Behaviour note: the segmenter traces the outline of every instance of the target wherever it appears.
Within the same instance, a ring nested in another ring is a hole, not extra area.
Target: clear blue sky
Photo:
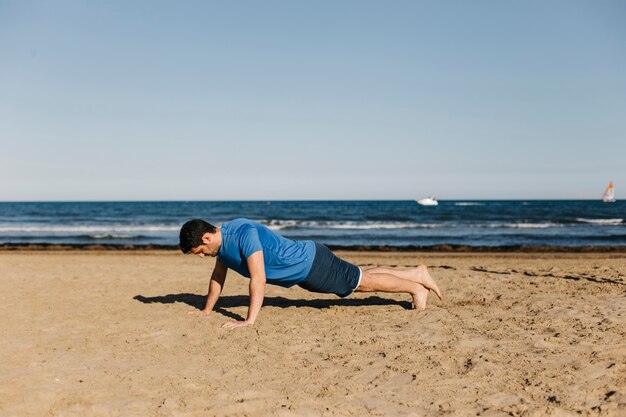
[[[168,2],[0,1],[0,201],[48,200],[307,199],[411,199],[433,194],[441,199],[599,198],[609,180],[615,180],[618,198],[626,195],[626,1],[174,1]]]

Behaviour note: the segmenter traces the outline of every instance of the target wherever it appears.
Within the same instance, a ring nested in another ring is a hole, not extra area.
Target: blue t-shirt
[[[219,261],[229,268],[234,270],[243,276],[250,278],[250,274],[247,263],[247,257],[262,249],[263,254],[266,277],[268,283],[285,287],[290,287],[303,281],[307,276],[311,268],[315,255],[315,245],[313,241],[298,241],[287,239],[274,232],[262,225],[244,218],[239,218],[226,223],[221,227],[222,243],[217,255]]]

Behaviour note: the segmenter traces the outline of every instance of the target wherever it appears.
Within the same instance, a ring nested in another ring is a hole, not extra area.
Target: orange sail
[[[602,200],[604,202],[615,202],[614,186],[613,185],[612,180],[607,187],[603,195]]]

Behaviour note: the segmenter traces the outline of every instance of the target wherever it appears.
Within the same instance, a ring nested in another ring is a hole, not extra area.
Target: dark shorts
[[[310,271],[304,281],[297,284],[308,291],[322,293],[332,293],[342,297],[347,297],[359,286],[361,277],[361,270],[356,266],[335,256],[326,246],[315,242],[316,254]]]

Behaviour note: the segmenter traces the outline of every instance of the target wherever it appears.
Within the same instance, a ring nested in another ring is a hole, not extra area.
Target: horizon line
[[[198,203],[206,202],[221,203],[252,202],[369,202],[373,201],[388,202],[403,202],[412,201],[416,202],[417,199],[226,199],[222,200],[218,199],[155,199],[133,200],[118,199],[104,200],[91,200],[87,199],[85,200],[0,200],[0,204],[31,203],[165,203],[172,202],[185,203],[189,202]],[[552,198],[550,199],[540,198],[453,198],[451,199],[436,199],[440,202],[487,201],[512,201],[596,201],[602,202],[602,198]]]

